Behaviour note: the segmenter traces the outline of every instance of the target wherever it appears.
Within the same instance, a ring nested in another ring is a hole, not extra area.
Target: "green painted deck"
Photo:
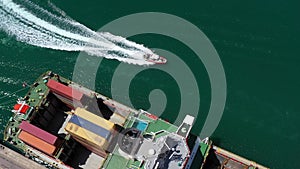
[[[144,121],[148,123],[148,125],[145,131],[145,133],[157,132],[163,130],[165,130],[169,132],[176,132],[178,128],[178,127],[164,120],[160,119],[154,120],[143,114],[140,114],[138,118],[128,118],[124,126],[125,128],[129,128],[133,126],[133,125],[136,120],[136,119]],[[131,113],[129,116],[133,117]]]
[[[125,167],[123,166],[126,166],[129,161],[123,157],[119,155],[114,155],[109,159],[107,160],[109,160],[106,167],[104,168],[109,169],[121,169]]]
[[[200,143],[200,151],[202,156],[204,157],[207,153],[207,151],[209,147],[210,146],[204,143]]]
[[[46,82],[48,81],[44,81],[41,77],[36,81],[38,84],[37,86],[33,86],[31,87],[30,92],[27,93],[28,98],[29,96],[27,103],[32,107],[40,106],[44,98],[48,95],[49,91],[48,87],[46,86]],[[24,119],[27,119],[29,115],[30,116],[32,115],[29,113],[27,113]]]
[[[148,125],[147,130],[146,128],[146,132],[150,133],[151,132],[157,132],[163,130],[165,130],[169,132],[176,132],[178,128],[178,127],[175,126],[161,119],[158,119],[158,120],[150,122]]]

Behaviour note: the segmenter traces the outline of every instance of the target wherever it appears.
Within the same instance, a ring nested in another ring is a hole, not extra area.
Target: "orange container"
[[[36,137],[24,131],[21,131],[21,132],[18,137],[23,141],[29,145],[51,156],[52,156],[56,149],[56,147]]]

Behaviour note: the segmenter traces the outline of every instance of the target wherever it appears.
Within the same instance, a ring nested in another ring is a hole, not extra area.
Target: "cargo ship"
[[[215,169],[267,169],[265,167],[213,145],[211,140],[207,138],[202,140],[190,133],[194,120],[193,116],[187,115],[178,127],[144,110],[137,110],[126,106],[105,96],[66,79],[52,72],[48,71],[40,76],[31,86],[27,94],[22,98],[18,99],[12,110],[14,114],[9,120],[4,132],[4,145],[1,145],[0,154],[0,161],[5,161],[8,168],[50,168],[69,169],[73,168],[94,169]]]

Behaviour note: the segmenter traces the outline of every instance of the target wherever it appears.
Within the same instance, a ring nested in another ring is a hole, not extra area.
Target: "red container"
[[[59,144],[60,141],[59,141],[58,137],[55,136],[33,125],[26,121],[22,121],[22,122],[19,127],[19,128],[36,137],[52,145],[56,145]]]
[[[54,80],[50,79],[47,84],[47,85],[51,91],[62,96],[67,98],[71,100],[75,100],[80,101],[83,95],[83,93],[82,93],[77,90],[63,84]]]
[[[25,114],[30,107],[29,105],[25,104],[15,104],[14,109],[15,111],[19,111],[20,113]]]

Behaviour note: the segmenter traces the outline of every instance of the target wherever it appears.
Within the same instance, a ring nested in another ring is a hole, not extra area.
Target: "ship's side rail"
[[[245,165],[255,167],[253,168],[262,169],[270,169],[266,167],[256,163],[256,162],[251,161],[243,157],[237,155],[221,148],[216,146],[213,146],[214,151],[215,149],[216,154],[222,155],[223,156],[231,160],[236,161]]]
[[[38,164],[33,161],[30,160],[24,156],[12,150],[5,146],[0,144],[0,168],[14,169],[47,169],[43,166]]]

